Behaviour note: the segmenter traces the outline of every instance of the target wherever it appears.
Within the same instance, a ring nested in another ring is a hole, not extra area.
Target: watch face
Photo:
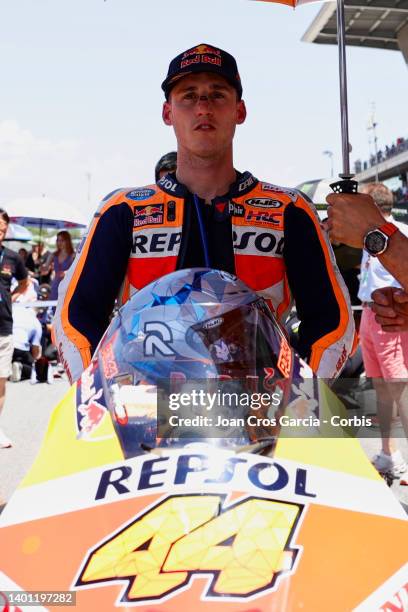
[[[387,238],[381,231],[375,230],[370,232],[366,235],[364,243],[364,247],[370,254],[375,255],[380,254],[384,251],[387,244]]]

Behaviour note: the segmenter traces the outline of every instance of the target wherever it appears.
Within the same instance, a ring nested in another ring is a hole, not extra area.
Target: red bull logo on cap
[[[156,204],[157,205],[134,206],[134,227],[140,227],[148,225],[159,225],[163,223],[164,217],[164,204]]]
[[[209,54],[207,53],[214,54],[220,56],[221,54],[220,50],[204,44],[202,44],[190,50],[185,52],[183,55],[183,59],[192,55],[201,54]]]
[[[180,66],[181,69],[188,67],[190,65],[200,63],[215,64],[213,65],[221,66],[222,64],[221,54],[220,50],[214,48],[203,44],[199,45],[193,49],[184,53]]]

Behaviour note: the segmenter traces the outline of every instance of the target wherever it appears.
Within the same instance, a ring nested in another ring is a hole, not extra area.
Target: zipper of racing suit
[[[208,241],[206,232],[203,221],[201,210],[200,202],[198,196],[195,194],[193,194],[193,198],[198,221],[199,229],[203,251],[204,255],[205,267],[210,268],[210,262],[208,250]]]

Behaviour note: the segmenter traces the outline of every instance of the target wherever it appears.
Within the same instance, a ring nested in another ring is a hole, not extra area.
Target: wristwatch
[[[370,256],[377,257],[385,252],[389,243],[389,239],[398,229],[398,227],[392,223],[388,222],[375,229],[370,231],[364,236],[363,243],[364,249],[368,252]]]

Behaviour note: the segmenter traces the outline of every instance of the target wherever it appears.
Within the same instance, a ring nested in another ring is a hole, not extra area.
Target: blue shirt
[[[37,318],[34,310],[28,307],[13,305],[13,339],[14,347],[23,351],[29,351],[32,346],[41,346],[42,328],[40,323]]]

